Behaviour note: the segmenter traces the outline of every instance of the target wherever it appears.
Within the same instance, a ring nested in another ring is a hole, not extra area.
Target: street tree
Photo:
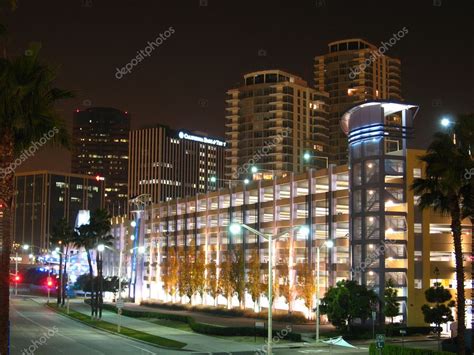
[[[297,274],[296,278],[297,282],[297,286],[298,298],[302,300],[308,309],[310,315],[313,308],[313,298],[316,292],[315,278],[311,269],[311,265],[307,263],[299,263],[296,268]]]
[[[206,291],[214,300],[214,305],[217,306],[217,302],[220,291],[218,280],[218,275],[216,262],[213,259],[211,262],[206,265],[207,274],[206,283]]]
[[[256,248],[252,250],[248,266],[248,271],[246,287],[247,291],[251,297],[253,302],[256,307],[255,311],[259,311],[260,306],[259,304],[260,296],[262,292],[261,283],[261,266],[259,254]]]
[[[237,247],[233,249],[232,256],[232,264],[231,273],[232,287],[239,302],[239,307],[243,308],[244,304],[243,304],[245,296],[245,261],[244,252],[242,247]]]
[[[455,303],[450,292],[442,286],[440,282],[435,282],[434,285],[425,291],[425,299],[431,304],[425,304],[421,307],[424,317],[425,322],[429,324],[435,324],[435,329],[438,339],[438,349],[442,329],[441,325],[454,320],[452,313],[450,308],[454,307]]]
[[[56,111],[56,105],[60,100],[72,97],[70,92],[58,88],[54,85],[56,74],[54,70],[40,61],[39,56],[40,44],[29,46],[27,53],[11,59],[6,57],[6,51],[0,61],[0,165],[1,171],[7,172],[0,181],[0,211],[3,217],[0,223],[2,232],[0,260],[0,353],[6,354],[8,345],[9,295],[9,272],[10,256],[12,245],[11,235],[12,229],[12,207],[15,190],[14,185],[14,173],[12,169],[15,159],[28,159],[23,150],[30,148],[33,143],[48,137],[50,143],[69,147],[69,138],[64,121]],[[6,31],[5,27],[0,24],[0,36],[4,35]],[[14,4],[14,1],[2,1],[0,5]]]
[[[218,278],[219,286],[219,293],[225,297],[227,301],[227,308],[229,308],[230,310],[232,298],[234,291],[233,287],[232,274],[232,259],[230,253],[227,253],[224,260],[221,260],[219,272],[219,280]]]
[[[398,291],[395,287],[394,281],[390,277],[390,279],[386,281],[384,292],[384,298],[382,311],[385,316],[391,318],[391,324],[393,324],[393,318],[399,315],[400,309],[400,302],[397,301],[397,297]]]
[[[355,281],[342,280],[337,282],[335,287],[331,286],[321,301],[320,310],[322,314],[327,314],[329,320],[338,330],[351,333],[354,320],[359,319],[363,322],[367,320],[370,316],[371,310],[377,301],[377,294],[372,290],[368,290],[365,285],[360,285]]]

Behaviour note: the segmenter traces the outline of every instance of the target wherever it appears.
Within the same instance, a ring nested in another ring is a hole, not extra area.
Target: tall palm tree
[[[465,192],[470,189],[466,188],[472,183],[465,178],[465,169],[473,164],[465,149],[459,149],[458,144],[451,134],[445,133],[436,133],[433,141],[428,148],[427,153],[419,159],[425,163],[425,178],[415,178],[412,188],[416,195],[420,195],[419,207],[422,209],[431,208],[436,211],[451,217],[451,230],[453,238],[455,261],[457,299],[456,305],[457,311],[458,354],[465,354],[464,334],[465,330],[465,307],[464,272],[462,244],[462,230],[461,223],[466,213],[466,206],[470,205],[472,197]]]
[[[96,237],[96,246],[100,244],[107,246],[112,246],[112,241],[114,237],[110,234],[111,224],[111,217],[107,210],[103,209],[99,209],[92,213],[91,217],[90,224]],[[102,316],[103,298],[103,266],[102,253],[96,252],[97,279],[98,284],[96,288],[97,292],[96,303],[96,308],[98,308],[98,317],[100,320]]]
[[[0,203],[2,207],[3,217],[1,221],[2,227],[2,243],[0,267],[0,353],[6,354],[8,345],[9,293],[9,270],[11,247],[11,235],[12,215],[11,211],[14,193],[14,176],[10,170],[16,158],[20,157],[24,149],[29,147],[49,132],[55,132],[50,141],[61,145],[68,146],[69,136],[65,128],[64,123],[55,110],[55,105],[59,100],[72,97],[72,93],[54,87],[55,71],[40,61],[38,56],[40,45],[34,45],[29,48],[28,56],[24,55],[12,59],[0,58],[0,142],[0,168],[3,173],[3,177],[0,181]]]
[[[95,291],[94,282],[94,275],[92,262],[91,251],[96,245],[95,235],[94,235],[92,226],[90,224],[84,224],[76,229],[73,243],[75,247],[79,249],[83,248],[86,252],[89,269],[89,278],[91,286],[91,300],[90,304],[91,308],[91,317],[93,320],[96,315]]]
[[[73,234],[73,231],[66,219],[62,218],[53,226],[51,235],[49,239],[50,245],[54,248],[56,247],[60,249],[59,256],[60,257],[59,264],[59,285],[57,293],[57,303],[59,306],[62,302],[63,290],[65,286],[64,284],[63,265],[68,261],[63,257],[68,255],[64,253],[64,250],[70,242]],[[64,274],[66,271],[64,269]]]

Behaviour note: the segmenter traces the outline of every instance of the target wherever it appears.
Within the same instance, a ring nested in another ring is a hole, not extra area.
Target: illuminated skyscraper
[[[254,166],[263,171],[272,170],[276,176],[283,175],[288,172],[303,172],[310,166],[327,167],[328,145],[327,94],[311,88],[302,78],[280,70],[266,70],[245,74],[242,86],[227,91],[226,122],[226,139],[229,145],[227,149],[226,162],[226,174],[228,178],[241,179],[251,175],[251,167]],[[314,159],[305,159],[305,153]],[[265,174],[270,178],[273,174]]]
[[[329,43],[329,53],[315,57],[314,71],[315,89],[329,93],[329,134],[331,161],[337,165],[346,164],[348,160],[347,145],[347,138],[340,128],[339,121],[345,111],[359,103],[370,100],[382,100],[401,101],[401,77],[400,60],[386,55],[391,49],[385,45],[378,48],[369,42],[357,38],[338,41]]]
[[[71,169],[73,173],[96,176],[100,179],[105,179],[106,192],[105,201],[105,207],[111,212],[117,213],[124,212],[128,203],[127,190],[128,146],[128,136],[130,129],[130,118],[128,113],[112,108],[101,108],[91,108],[81,111],[76,109],[73,122],[73,148]]]

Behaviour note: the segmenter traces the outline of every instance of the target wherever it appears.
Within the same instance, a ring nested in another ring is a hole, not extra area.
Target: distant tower
[[[312,163],[317,166],[327,167],[328,145],[327,94],[316,90],[308,86],[307,82],[295,75],[279,70],[265,70],[245,74],[242,86],[227,91],[226,122],[226,138],[228,145],[226,156],[226,177],[233,179],[241,179],[251,174],[250,167],[255,166],[260,169],[274,171],[275,175],[282,175],[286,172],[304,172]],[[309,165],[304,158],[305,154],[318,159],[312,159]]]
[[[400,60],[387,55],[390,48],[386,50],[361,39],[355,38],[329,43],[329,53],[315,57],[314,72],[315,88],[320,91],[326,91],[329,95],[329,137],[332,162],[337,165],[346,164],[348,159],[347,148],[347,138],[341,130],[339,124],[342,114],[355,104],[370,100],[388,100],[401,101],[401,67]]]
[[[349,141],[350,195],[350,243],[352,254],[352,279],[373,289],[378,293],[379,299],[383,299],[385,282],[391,278],[399,292],[400,300],[405,307],[409,288],[407,276],[409,259],[408,243],[415,243],[409,240],[407,224],[408,213],[407,192],[409,185],[406,178],[407,154],[407,139],[413,131],[413,122],[418,106],[392,102],[375,102],[371,101],[354,107],[345,113],[341,120],[341,126]],[[403,310],[405,317],[406,306]]]
[[[111,213],[120,214],[125,213],[128,204],[127,187],[128,159],[128,143],[130,127],[130,118],[128,113],[112,108],[102,108],[98,107],[86,109],[82,111],[78,110],[74,113],[73,128],[73,150],[71,171],[75,173],[96,176],[100,179],[104,178],[106,187],[105,206]]]

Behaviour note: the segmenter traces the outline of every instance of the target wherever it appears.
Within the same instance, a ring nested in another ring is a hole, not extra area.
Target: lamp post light
[[[309,152],[305,152],[303,156],[303,159],[308,162],[312,160],[313,159],[321,159],[325,161],[325,168],[327,169],[329,165],[328,158],[329,157],[319,156],[314,156]]]
[[[217,178],[216,176],[212,176],[208,179],[211,183],[215,183],[218,181],[222,181],[228,183],[229,187],[229,190],[232,186],[232,183],[241,183],[245,185],[246,185],[251,181],[247,178],[242,180],[234,179],[225,179]]]
[[[272,257],[273,241],[285,236],[292,231],[296,229],[300,229],[303,233],[309,230],[306,226],[297,226],[293,227],[288,230],[279,233],[275,235],[271,235],[263,233],[245,224],[237,222],[232,222],[229,227],[230,234],[239,234],[243,228],[263,238],[268,241],[268,327],[267,354],[272,355],[272,297],[273,276],[272,274],[273,268]]]
[[[320,319],[320,299],[319,295],[320,283],[320,251],[321,247],[325,246],[328,248],[332,248],[334,244],[332,240],[328,240],[326,241],[316,248],[317,252],[316,265],[316,320],[315,318],[316,324],[316,343],[319,343]]]

